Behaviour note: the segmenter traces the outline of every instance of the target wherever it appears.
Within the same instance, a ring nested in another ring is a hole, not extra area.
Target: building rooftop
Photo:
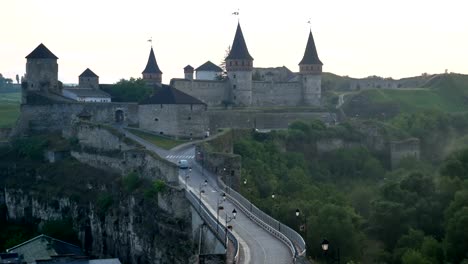
[[[23,260],[28,263],[32,263],[38,260],[45,260],[50,259],[54,256],[64,255],[75,256],[85,256],[80,247],[42,234],[18,245],[14,247],[5,250],[9,253],[18,253]]]
[[[33,50],[30,54],[25,57],[28,59],[58,59],[58,57],[53,54],[45,45],[41,43],[40,45]]]
[[[223,70],[221,68],[210,61],[208,61],[206,62],[197,68],[196,67],[196,71],[203,71],[218,72],[222,72]]]
[[[318,56],[314,40],[311,30],[310,32],[306,48],[303,58],[300,62],[299,65],[310,64],[316,64],[323,65]]]
[[[193,70],[194,68],[190,65],[186,65],[188,66],[184,67],[184,70]]]
[[[161,87],[157,87],[154,94],[150,97],[146,99],[139,103],[140,105],[157,104],[206,104],[196,98],[189,95],[168,85],[163,84]]]
[[[92,71],[88,68],[80,75],[78,76],[81,77],[100,77],[98,76]]]
[[[237,29],[236,31],[234,40],[229,54],[226,58],[227,59],[244,59],[253,60],[253,58],[249,53],[243,34],[240,25],[240,23],[238,23]]]
[[[152,46],[150,52],[150,53],[146,67],[142,73],[144,74],[147,73],[157,73],[162,74],[162,71],[160,70],[156,61],[155,55]]]
[[[87,88],[66,88],[62,90],[64,90],[72,93],[78,96],[79,97],[88,97],[107,98],[111,98],[111,95],[103,91],[97,89]]]

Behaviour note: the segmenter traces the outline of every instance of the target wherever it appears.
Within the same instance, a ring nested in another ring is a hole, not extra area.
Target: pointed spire
[[[162,74],[161,70],[160,70],[156,61],[155,55],[152,46],[150,52],[150,53],[146,67],[142,73],[143,74],[147,74],[145,73],[152,74],[157,73]]]
[[[228,59],[244,59],[253,60],[252,56],[249,54],[248,49],[240,26],[240,22],[238,24],[234,40],[229,55],[225,58]]]
[[[310,32],[306,48],[303,58],[299,64],[299,65],[312,64],[316,64],[323,65],[318,56],[314,40],[311,30]]]

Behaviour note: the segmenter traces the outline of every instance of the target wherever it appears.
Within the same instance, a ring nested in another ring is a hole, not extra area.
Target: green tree
[[[403,255],[402,259],[402,263],[405,264],[432,264],[430,261],[419,252],[415,250],[409,250]]]
[[[458,211],[454,213],[452,217],[448,219],[446,227],[446,234],[445,238],[446,246],[445,251],[446,249],[447,260],[453,263],[460,263],[463,259],[468,258],[468,206],[464,206]]]
[[[153,93],[153,88],[148,86],[144,80],[140,78],[136,79],[131,77],[129,80],[122,79],[114,85],[101,87],[102,89],[110,94],[115,102],[138,102],[149,96]]]

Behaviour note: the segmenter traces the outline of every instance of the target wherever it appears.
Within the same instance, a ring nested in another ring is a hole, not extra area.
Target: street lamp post
[[[187,191],[187,182],[190,178],[191,173],[192,169],[191,166],[188,171],[188,174],[186,170],[185,175],[185,188]]]
[[[200,151],[197,152],[197,153],[199,156],[200,161],[201,159],[202,165],[202,175],[204,178],[204,156],[202,152]]]
[[[231,230],[232,230],[232,225],[228,225],[232,220],[236,219],[237,212],[234,208],[232,211],[232,217],[230,216],[228,216],[227,212],[225,215],[225,237],[226,253],[228,249],[228,229]],[[227,254],[226,255],[227,257]]]
[[[216,226],[217,230],[217,234],[219,231],[219,211],[224,209],[224,207],[220,205],[226,200],[226,195],[224,192],[219,199],[218,197],[217,206],[217,222]]]
[[[304,240],[308,239],[307,238],[307,221],[306,223],[307,219],[305,213],[302,214],[303,219],[302,221],[303,225],[302,223],[299,227],[299,230],[302,231],[301,229],[303,229],[304,233]],[[299,217],[301,215],[301,211],[298,209],[296,209],[295,213],[296,217]]]
[[[328,240],[324,239],[321,244],[322,249],[327,257],[332,261],[332,263],[336,262],[339,264],[340,264],[340,250],[338,246],[336,252],[337,253],[336,256],[333,254],[328,254],[329,250],[329,244],[330,244]]]
[[[199,188],[199,211],[201,215],[201,208],[202,202],[201,198],[202,194],[206,193],[204,192],[206,191],[202,188],[206,186],[207,186],[208,181],[206,179],[204,182],[200,183]]]

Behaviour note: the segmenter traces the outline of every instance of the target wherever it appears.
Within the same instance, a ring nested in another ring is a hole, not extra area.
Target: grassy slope
[[[157,146],[168,150],[186,142],[188,141],[170,139],[170,138],[160,136],[133,129],[128,129],[131,133],[136,135]]]
[[[374,103],[395,103],[399,105],[401,111],[408,112],[415,112],[426,109],[435,109],[447,112],[463,112],[468,111],[468,75],[454,74],[449,75],[443,75],[437,76],[424,85],[425,89],[415,90],[410,89],[406,90],[402,89],[401,90],[377,89],[363,91],[361,94],[369,98]]]
[[[15,122],[19,115],[20,109],[20,107],[21,93],[17,92],[13,93],[0,93],[0,128],[7,127],[12,127],[15,123]]]

